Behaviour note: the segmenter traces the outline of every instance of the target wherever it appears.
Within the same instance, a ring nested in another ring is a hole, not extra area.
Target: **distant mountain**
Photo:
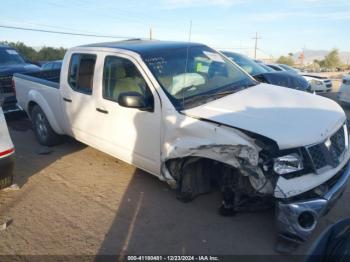
[[[331,51],[321,50],[317,50],[305,49],[304,54],[304,63],[308,64],[312,63],[315,59],[320,60],[324,59],[324,57]],[[344,52],[340,51],[339,54],[341,60],[344,64],[349,63],[350,65],[350,52]],[[298,61],[299,55],[300,57],[301,52],[300,52],[292,54],[295,61]]]

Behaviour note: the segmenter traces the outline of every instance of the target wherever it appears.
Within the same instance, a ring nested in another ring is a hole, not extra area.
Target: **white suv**
[[[13,180],[14,152],[15,152],[14,147],[14,146],[10,137],[5,118],[1,106],[2,102],[1,101],[1,96],[0,98],[0,172],[0,189],[2,189],[12,184]]]

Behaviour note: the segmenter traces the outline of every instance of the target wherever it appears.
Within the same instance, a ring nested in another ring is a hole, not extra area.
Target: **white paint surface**
[[[329,99],[304,92],[265,84],[262,84],[222,98],[198,107],[184,111],[187,115],[212,120],[216,122],[250,131],[267,137],[276,141],[281,149],[286,149],[309,145],[320,142],[338,129],[344,122],[346,118],[345,114],[341,107],[335,102]]]
[[[0,153],[13,148],[14,147],[10,136],[9,133],[6,121],[1,107],[0,108]],[[8,157],[8,155],[4,156],[2,157]],[[1,156],[0,158],[2,158]],[[1,169],[0,171],[1,173]]]

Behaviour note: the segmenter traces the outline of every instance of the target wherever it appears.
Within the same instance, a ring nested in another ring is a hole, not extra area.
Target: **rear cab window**
[[[71,57],[69,68],[68,78],[68,82],[70,86],[74,91],[89,95],[93,94],[92,93],[93,87],[94,72],[96,61],[96,55],[92,54],[80,54],[75,53]]]

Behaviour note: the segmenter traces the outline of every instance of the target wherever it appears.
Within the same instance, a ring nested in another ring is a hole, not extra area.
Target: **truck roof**
[[[0,49],[6,48],[9,49],[9,48],[13,49],[13,48],[5,44],[0,44]]]
[[[154,40],[131,39],[129,40],[120,41],[114,42],[109,42],[99,43],[80,46],[83,47],[89,47],[110,48],[114,48],[123,49],[135,52],[140,54],[159,49],[169,49],[185,47],[192,46],[202,46],[203,44],[187,42],[166,41]]]

